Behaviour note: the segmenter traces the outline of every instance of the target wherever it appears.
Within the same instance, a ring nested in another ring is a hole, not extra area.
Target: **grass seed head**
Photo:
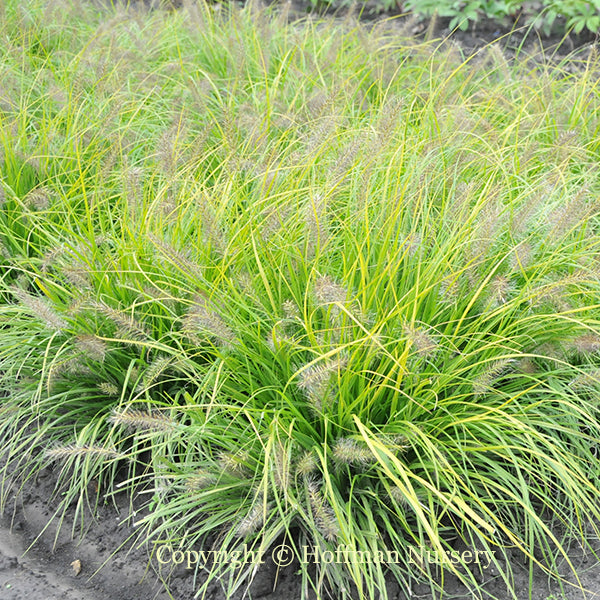
[[[307,258],[313,258],[318,247],[323,247],[327,240],[329,235],[327,212],[327,201],[325,195],[319,193],[314,195],[312,201],[307,204],[304,210],[304,217],[307,245]]]
[[[248,512],[239,522],[235,528],[235,535],[238,537],[244,538],[258,531],[264,523],[265,513],[267,509],[262,502],[257,501]]]
[[[26,307],[32,314],[46,325],[50,329],[58,331],[66,329],[67,325],[66,321],[60,317],[48,301],[41,297],[32,295],[15,285],[9,287],[12,293],[22,305]]]
[[[572,342],[573,347],[579,354],[584,355],[594,354],[600,352],[600,335],[593,333],[589,333],[577,337]]]
[[[306,483],[309,496],[309,501],[315,523],[318,529],[327,541],[333,542],[340,536],[340,530],[336,515],[332,508],[326,500],[319,488],[319,486],[315,480],[310,480]]]
[[[338,372],[346,366],[348,359],[344,356],[340,356],[327,362],[313,364],[303,370],[298,377],[298,386],[304,393],[307,398],[317,410],[321,410],[324,402],[331,392],[330,385],[331,379],[333,374]]]
[[[114,323],[117,327],[117,335],[122,338],[125,342],[129,339],[133,341],[145,342],[152,338],[150,333],[144,325],[132,315],[126,315],[121,311],[110,306],[104,302],[92,300],[88,304],[91,308],[104,315]]]
[[[212,486],[217,480],[215,474],[205,470],[199,470],[191,474],[190,474],[185,477],[185,485],[187,490],[191,492],[202,490]]]
[[[149,389],[172,365],[174,361],[174,358],[169,356],[162,356],[155,359],[148,367],[144,373],[141,381],[137,387],[136,392],[142,392]]]
[[[51,189],[46,187],[40,187],[33,189],[27,193],[23,200],[26,205],[31,209],[40,211],[48,209],[50,206],[53,193]]]
[[[300,318],[300,311],[296,303],[292,300],[287,299],[282,304],[282,310],[285,318],[289,320],[295,320]]]
[[[495,275],[489,283],[489,288],[491,300],[493,306],[500,306],[506,303],[509,299],[512,292],[513,288],[510,278],[505,275]]]
[[[67,280],[70,283],[77,289],[82,290],[89,289],[92,287],[89,268],[81,261],[71,261],[71,263],[62,267],[61,272]]]
[[[594,369],[589,372],[585,373],[581,373],[570,382],[569,385],[574,391],[578,391],[594,389],[600,387],[600,369]]]
[[[206,299],[202,298],[198,298],[196,303],[191,307],[183,318],[182,323],[182,331],[195,343],[201,343],[203,338],[197,334],[202,334],[212,341],[216,344],[225,348],[233,348],[236,341],[236,336],[234,332],[227,324],[221,316],[214,305]]]
[[[236,477],[248,475],[249,471],[247,464],[250,458],[250,454],[246,451],[230,452],[225,451],[220,454],[217,461],[220,469],[225,472]]]
[[[550,240],[559,240],[565,237],[570,231],[587,218],[592,210],[592,204],[588,201],[589,194],[589,190],[584,186],[569,200],[560,204],[548,215],[548,223],[550,227],[549,236]]]
[[[333,450],[333,458],[337,463],[342,464],[365,466],[371,464],[376,460],[373,454],[367,446],[352,438],[346,437],[337,439]]]
[[[94,456],[108,458],[124,458],[124,455],[113,448],[107,448],[99,446],[83,444],[84,445],[74,444],[68,444],[70,445],[58,446],[47,449],[44,454],[47,458],[54,459],[68,459],[74,457]]]
[[[290,482],[290,457],[287,448],[280,442],[276,442],[273,447],[273,451],[270,458],[270,464],[274,479],[275,485],[279,490],[287,490]]]
[[[489,392],[493,385],[514,363],[514,359],[510,358],[503,358],[490,363],[488,365],[485,369],[473,382],[473,392],[476,397],[484,395]]]
[[[122,426],[130,430],[139,431],[172,432],[177,428],[177,422],[163,413],[155,410],[151,411],[136,409],[126,409],[124,410],[114,409],[108,420],[111,423]]]
[[[182,272],[194,274],[198,276],[202,276],[202,267],[196,262],[191,259],[188,252],[177,248],[172,245],[165,242],[157,236],[153,234],[148,234],[148,238],[159,250],[166,258],[170,262],[177,266]]]
[[[82,334],[77,336],[76,344],[79,350],[88,358],[94,361],[102,363],[104,361],[107,351],[107,346],[105,342],[97,336],[93,335]]]
[[[439,345],[437,341],[423,328],[416,327],[408,324],[403,327],[403,332],[407,339],[418,355],[427,358],[433,356]]]
[[[338,303],[344,304],[348,296],[348,290],[343,286],[338,283],[332,278],[326,275],[317,278],[314,284],[314,294],[316,302],[321,306]]]
[[[535,257],[535,251],[531,244],[527,242],[525,242],[516,247],[510,257],[510,266],[512,271],[516,271],[527,270],[532,264]]]
[[[309,477],[317,471],[317,462],[314,453],[310,451],[306,451],[298,460],[296,464],[296,474],[301,476],[305,478]]]
[[[121,393],[121,389],[114,384],[110,382],[101,382],[98,386],[99,391],[103,394],[110,397],[118,397]]]

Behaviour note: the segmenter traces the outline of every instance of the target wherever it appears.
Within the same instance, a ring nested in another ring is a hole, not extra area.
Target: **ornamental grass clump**
[[[342,22],[287,21],[253,5],[216,9],[191,0],[172,12],[120,6],[110,10],[61,0],[9,0],[0,12],[2,40],[0,107],[0,269],[1,503],[7,502],[10,482],[31,478],[48,463],[58,472],[59,520],[68,509],[77,518],[118,490],[138,495],[148,510],[136,513],[139,543],[238,551],[244,547],[266,561],[283,542],[302,555],[346,557],[316,564],[297,561],[299,596],[384,599],[424,581],[438,595],[451,574],[475,597],[489,593],[485,575],[456,549],[467,547],[489,555],[497,597],[518,597],[511,583],[516,569],[540,567],[556,578],[574,539],[586,547],[600,517],[598,464],[600,339],[599,222],[597,54],[580,52],[565,62],[508,58],[498,48],[465,58],[453,43],[414,40],[385,25],[369,32],[350,18]],[[189,580],[199,598],[219,581],[227,598],[246,592],[261,565],[216,562]],[[364,553],[395,560],[355,561]]]

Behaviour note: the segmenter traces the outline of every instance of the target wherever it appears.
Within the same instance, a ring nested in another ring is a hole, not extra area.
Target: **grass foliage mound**
[[[600,266],[599,255],[600,61],[594,52],[553,67],[524,55],[512,64],[495,44],[466,60],[452,43],[416,42],[389,23],[368,32],[354,21],[293,23],[251,7],[226,13],[192,2],[172,13],[132,8],[101,12],[91,4],[10,0],[0,9],[1,55],[0,64],[0,303],[0,440],[5,494],[12,473],[28,479],[51,462],[58,473],[63,505],[79,515],[117,489],[144,493],[149,506],[137,523],[142,540],[181,548],[254,549],[259,557],[283,541],[300,551],[397,552],[397,562],[345,560],[300,566],[302,586],[323,596],[387,598],[386,581],[395,578],[406,591],[418,579],[441,587],[445,570],[459,576],[475,594],[481,592],[478,567],[451,553],[460,546],[487,552],[509,589],[514,552],[554,572],[573,536],[582,542],[599,514]],[[199,594],[219,576],[229,596],[245,588],[257,569],[222,562],[197,582]],[[438,563],[414,558],[433,552]]]

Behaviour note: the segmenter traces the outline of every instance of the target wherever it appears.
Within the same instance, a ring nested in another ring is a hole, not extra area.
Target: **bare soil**
[[[48,468],[42,471],[35,482],[31,481],[10,494],[6,510],[0,518],[0,600],[191,600],[195,594],[195,576],[203,576],[181,565],[170,572],[162,571],[155,556],[151,558],[147,548],[135,546],[133,540],[136,530],[132,522],[144,513],[137,506],[139,499],[128,499],[124,494],[99,507],[95,519],[88,513],[84,519],[85,531],[81,536],[80,521],[73,522],[73,511],[68,511],[63,519],[54,518],[59,501],[53,496],[57,473]],[[569,558],[578,571],[582,587],[565,584],[563,588],[540,570],[534,571],[530,596],[529,585],[529,572],[516,556],[513,564],[514,576],[513,588],[518,600],[600,600],[600,562],[589,549],[584,551],[576,542],[569,552]],[[233,599],[300,600],[300,581],[297,562],[280,570],[268,559],[258,572],[249,589],[238,591]],[[478,572],[486,593],[501,600],[512,595],[491,566]],[[453,577],[446,577],[444,599],[472,599],[471,595]],[[410,600],[430,600],[432,593],[424,586],[416,586]],[[212,600],[225,600],[225,595],[219,584],[215,583],[204,598]],[[564,560],[561,570],[567,583],[576,584],[576,579]],[[408,600],[391,581],[388,590],[394,600]],[[594,548],[597,554],[600,549],[599,541]]]

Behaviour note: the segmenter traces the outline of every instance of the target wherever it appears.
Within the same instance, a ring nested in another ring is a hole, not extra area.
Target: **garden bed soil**
[[[60,518],[52,519],[59,503],[53,494],[57,473],[46,467],[34,482],[30,481],[9,495],[5,511],[0,520],[0,600],[191,600],[194,596],[194,570],[187,570],[183,564],[168,572],[161,569],[156,557],[149,558],[148,548],[133,545],[131,539],[136,530],[132,522],[143,515],[143,510],[135,510],[140,498],[128,499],[124,493],[100,506],[94,519],[88,514],[84,520],[85,534],[81,540],[79,524],[73,522],[74,511],[67,511],[59,529]],[[587,593],[576,587],[566,586],[563,593],[559,584],[540,570],[534,571],[531,597],[528,591],[529,572],[516,556],[514,563],[514,587],[518,600],[569,600],[600,600],[600,562],[589,549],[584,552],[577,543],[569,550],[569,558],[578,570],[581,583]],[[232,599],[300,600],[300,579],[297,562],[279,570],[267,559],[253,581],[246,595],[242,589]],[[491,564],[488,569],[480,572],[488,593],[498,598],[510,598],[509,594]],[[446,577],[444,598],[465,599],[473,597],[453,577]],[[225,594],[216,582],[204,597],[211,600],[225,600]],[[426,587],[416,587],[410,600],[431,600],[431,594]],[[392,600],[409,600],[391,581],[388,591]],[[564,560],[563,571],[567,581],[574,583],[575,579]],[[600,550],[600,542],[595,545],[596,551]]]

